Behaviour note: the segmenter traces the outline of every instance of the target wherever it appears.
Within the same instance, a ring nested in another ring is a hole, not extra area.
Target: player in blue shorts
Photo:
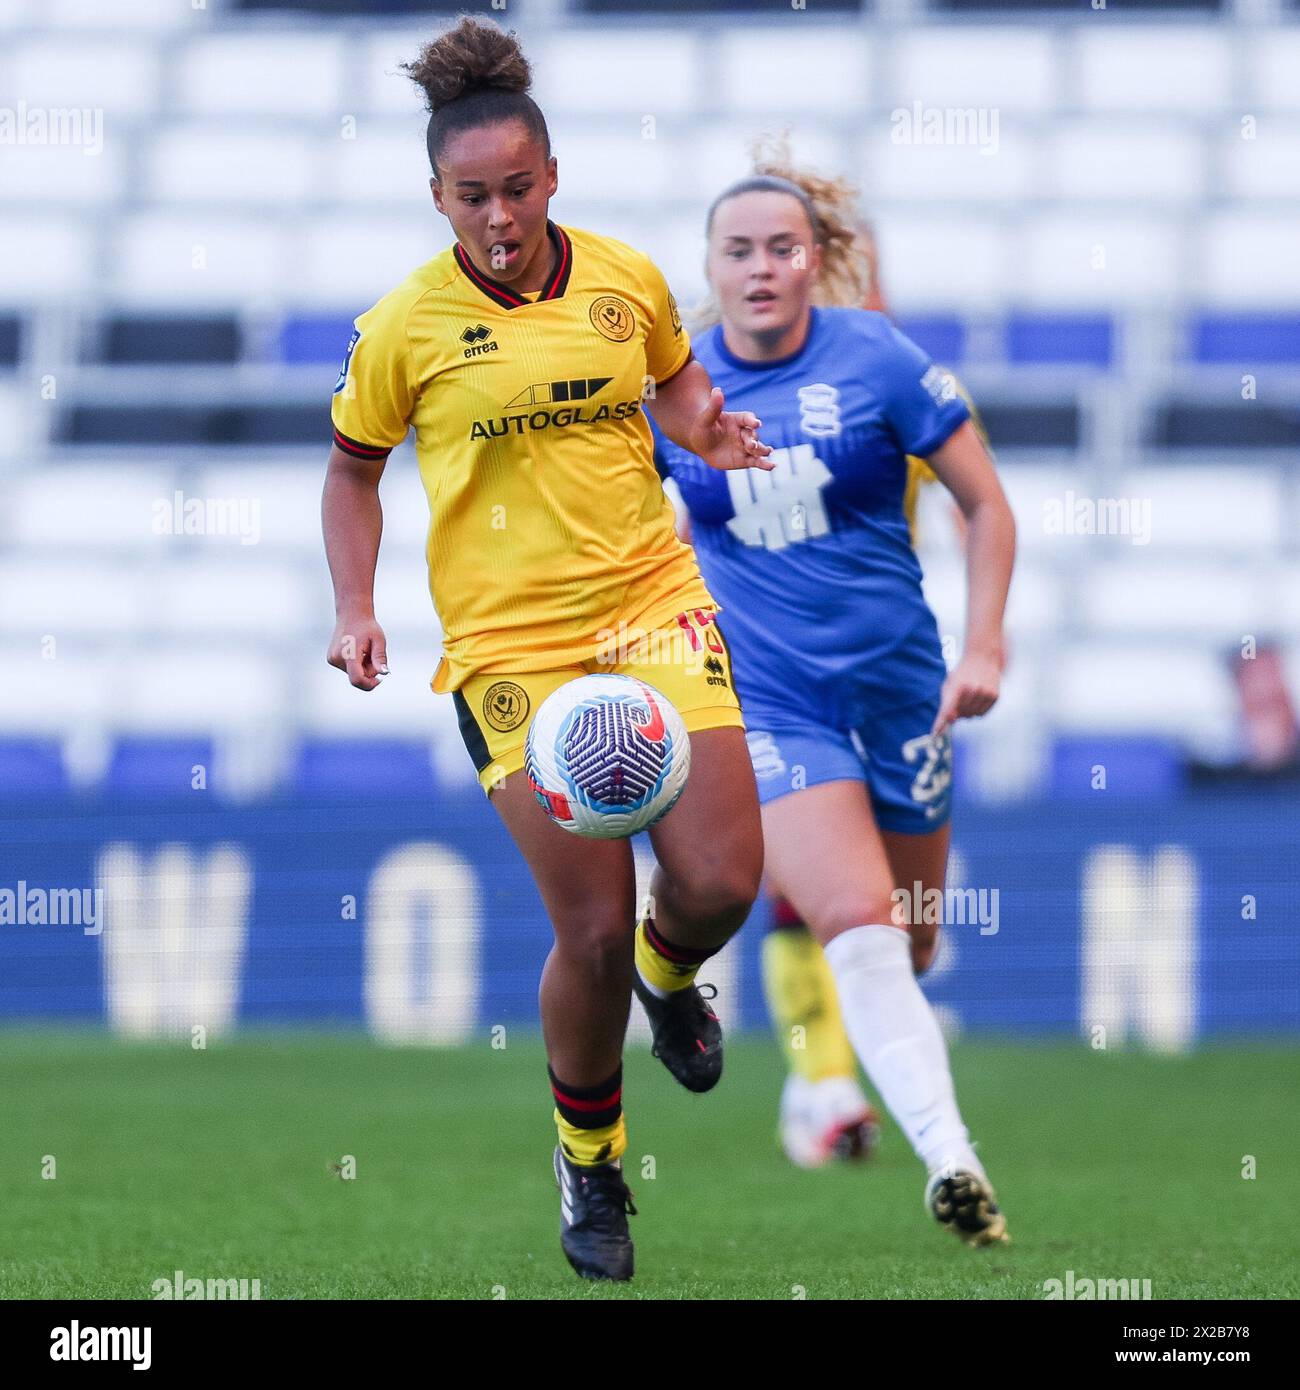
[[[916,978],[933,960],[938,928],[921,914],[926,890],[944,887],[952,780],[950,726],[956,718],[983,715],[997,699],[1003,656],[1002,619],[1014,556],[1014,522],[994,469],[953,380],[878,312],[826,304],[854,252],[847,186],[822,182],[816,201],[802,181],[756,173],[726,188],[709,211],[707,266],[718,322],[694,338],[696,352],[732,404],[760,418],[774,471],[721,475],[662,437],[662,457],[687,509],[701,571],[724,611],[762,808],[767,878],[825,949],[849,1039],[869,1078],[926,1166],[926,1209],[973,1246],[1006,1240],[1006,1223],[957,1107],[944,1039]],[[909,455],[924,458],[952,495],[966,522],[969,589],[964,653],[948,673],[904,513]]]

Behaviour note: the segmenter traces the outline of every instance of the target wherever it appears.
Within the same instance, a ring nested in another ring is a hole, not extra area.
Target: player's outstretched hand
[[[344,616],[339,619],[329,645],[327,656],[327,663],[345,672],[352,685],[363,690],[374,690],[388,673],[385,633],[374,618],[352,618]]]
[[[723,410],[724,394],[720,388],[714,386],[708,405],[696,421],[692,433],[692,451],[712,467],[723,470],[755,467],[769,472],[776,466],[766,458],[773,449],[759,441],[755,432],[762,423],[752,412],[727,412]]]
[[[967,652],[946,678],[942,692],[939,711],[931,731],[936,736],[946,731],[957,718],[983,716],[998,700],[1003,661],[999,656],[978,652]]]

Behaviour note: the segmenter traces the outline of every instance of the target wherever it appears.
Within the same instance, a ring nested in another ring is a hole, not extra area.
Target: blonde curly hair
[[[787,130],[778,135],[764,134],[755,137],[748,146],[752,171],[723,190],[711,204],[706,221],[706,238],[711,230],[717,208],[730,198],[749,191],[772,191],[789,193],[803,204],[822,255],[821,267],[811,297],[817,305],[883,308],[878,279],[874,232],[859,211],[860,190],[846,179],[827,177],[794,164]],[[712,291],[688,314],[691,330],[700,331],[717,323],[722,315]]]

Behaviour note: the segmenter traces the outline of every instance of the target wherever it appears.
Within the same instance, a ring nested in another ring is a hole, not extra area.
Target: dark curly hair
[[[434,178],[439,178],[439,161],[450,138],[466,130],[512,120],[520,120],[550,158],[549,132],[541,110],[528,94],[532,72],[513,31],[505,32],[494,23],[464,16],[457,25],[424,46],[416,59],[399,67],[423,90],[430,115],[425,141]]]

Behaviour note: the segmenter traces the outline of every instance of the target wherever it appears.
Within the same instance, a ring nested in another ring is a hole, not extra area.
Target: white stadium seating
[[[249,204],[298,208],[318,187],[327,162],[317,142],[307,134],[289,129],[266,129],[254,122],[241,127],[228,120],[172,123],[151,142],[145,154],[142,178],[144,196],[158,204],[209,204],[218,209]]]
[[[108,34],[85,38],[70,38],[67,34],[51,38],[39,38],[16,43],[6,59],[9,90],[23,95],[29,106],[87,109],[103,108],[108,119],[108,142],[121,136],[123,123],[137,123],[154,115],[160,105],[163,83],[161,54],[150,46],[130,43]],[[131,6],[116,6],[115,10],[124,11]]]
[[[701,85],[705,80],[699,41],[690,33],[615,30],[608,33],[588,30],[544,39],[533,49],[534,96],[544,112],[554,112],[557,118],[571,114],[638,120],[647,114],[661,121],[692,115],[705,93]]]
[[[890,77],[881,97],[889,107],[907,107],[918,101],[925,107],[996,108],[1009,112],[1039,113],[1051,110],[1059,100],[1061,88],[1061,45],[1057,36],[1048,29],[1001,25],[980,31],[965,27],[919,26],[903,30],[894,43],[889,66]]]
[[[292,264],[290,235],[283,226],[262,216],[239,214],[217,206],[203,213],[188,205],[175,211],[145,211],[125,216],[116,226],[113,251],[113,271],[108,281],[114,294],[122,300],[142,306],[254,305],[261,301],[279,302]]]
[[[1169,118],[1147,118],[1137,128],[1131,118],[1075,118],[1063,120],[1045,137],[1041,167],[1053,196],[1069,202],[1156,202],[1169,205],[1184,205],[1203,197],[1207,172],[1206,149],[1197,132]]]
[[[189,42],[181,52],[174,76],[177,103],[182,110],[203,115],[261,114],[297,118],[335,115],[343,106],[344,41],[340,35],[292,30],[280,33],[260,30],[205,35]]]
[[[704,217],[711,198],[746,170],[749,140],[789,128],[797,162],[857,182],[879,238],[885,288],[900,319],[954,315],[968,332],[962,373],[979,398],[1080,402],[1084,439],[1075,453],[1026,445],[1004,451],[1000,472],[1019,525],[1019,560],[1008,619],[1013,658],[998,710],[967,733],[991,752],[978,774],[987,791],[1027,786],[1053,731],[1165,732],[1200,748],[1231,744],[1237,703],[1222,655],[1245,636],[1280,640],[1300,681],[1300,495],[1291,454],[1150,449],[1142,441],[1169,398],[1237,403],[1242,372],[1255,374],[1261,408],[1294,411],[1300,368],[1266,360],[1184,369],[1198,312],[1300,314],[1300,26],[1093,14],[1030,22],[898,21],[885,22],[769,25],[713,19],[698,26],[580,24],[530,12],[525,38],[560,169],[554,218],[620,238],[652,255],[688,313],[703,295]],[[186,0],[0,0],[0,105],[87,110],[103,147],[0,142],[0,313],[25,316],[21,363],[0,380],[0,644],[15,652],[15,679],[0,682],[0,734],[77,734],[84,769],[108,733],[238,733],[252,749],[291,732],[427,738],[441,776],[472,779],[450,702],[428,692],[441,634],[424,573],[427,508],[410,443],[394,451],[382,487],[385,527],[375,593],[395,672],[378,692],[361,696],[322,661],[333,613],[318,520],[334,365],[311,360],[338,330],[326,321],[288,366],[275,361],[282,317],[348,321],[451,240],[430,199],[421,94],[398,70],[441,25],[235,14],[218,0],[196,9]],[[95,448],[63,444],[54,423],[67,402],[186,404],[195,390],[206,404],[252,398],[320,414],[320,449]],[[86,364],[96,322],[116,314],[235,315],[246,339],[239,365],[172,371]],[[1003,319],[1032,312],[1106,316],[1115,322],[1116,367],[1008,366]],[[945,637],[962,632],[966,576],[941,489],[928,490],[921,515],[926,587]],[[256,507],[256,534],[173,535],[154,526],[176,496]],[[1047,518],[1070,499],[1144,507],[1150,536],[1061,533]],[[927,142],[925,121],[949,122],[945,143]]]
[[[1075,35],[1072,58],[1079,106],[1085,110],[1143,112],[1170,111],[1192,114],[1227,105],[1232,89],[1232,57],[1225,32],[1213,26],[1102,26],[1082,25]]]

